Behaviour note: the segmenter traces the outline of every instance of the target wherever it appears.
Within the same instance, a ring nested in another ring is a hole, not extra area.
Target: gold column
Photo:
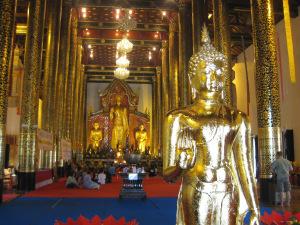
[[[82,156],[84,148],[83,138],[84,126],[84,122],[83,118],[84,112],[84,99],[85,83],[84,66],[82,66],[81,80],[80,89],[79,109],[79,117],[78,122],[79,120],[78,129],[79,137],[78,137],[80,149],[79,148],[80,152],[81,156]]]
[[[24,63],[24,70],[22,94],[21,119],[21,126],[19,144],[19,162],[18,185],[18,190],[33,190],[35,187],[35,179],[36,155],[36,130],[38,126],[38,107],[39,91],[42,59],[44,24],[45,14],[45,0],[34,0],[29,2],[27,25],[27,29],[28,31],[26,37]]]
[[[193,52],[194,54],[198,52],[200,48],[201,42],[201,31],[204,23],[207,24],[208,13],[207,12],[208,5],[208,1],[204,0],[192,0],[192,30],[193,36],[192,34],[193,40]]]
[[[179,105],[181,106],[185,106],[191,103],[192,98],[191,93],[191,89],[188,77],[187,75],[188,69],[189,58],[191,57],[193,52],[192,47],[193,47],[192,43],[192,30],[190,25],[191,11],[191,3],[184,0],[178,0],[179,14],[179,22],[178,20],[179,28],[179,76],[178,80],[179,86],[179,94],[180,98]]]
[[[77,24],[78,20],[76,15],[73,15],[76,13],[70,13],[72,14],[71,25],[71,36],[70,49],[69,68],[66,89],[65,88],[66,106],[65,104],[66,112],[65,118],[66,120],[66,129],[67,139],[71,139],[72,132],[72,128],[73,112],[72,114],[73,104],[74,91],[75,81],[76,64],[77,50]]]
[[[152,140],[151,147],[152,149],[151,154],[155,154],[157,146],[157,126],[157,91],[156,93],[157,85],[157,77],[153,77],[152,80]]]
[[[83,150],[86,150],[87,148],[87,116],[86,111],[87,113],[86,98],[87,82],[87,78],[84,72],[84,76],[83,91],[83,97],[82,95],[83,104],[82,113],[83,111],[82,120],[82,127],[83,125],[82,132],[82,138]]]
[[[54,62],[55,69],[54,70],[54,76],[52,90],[52,97],[53,101],[52,104],[50,121],[53,121],[53,127],[54,147],[53,162],[55,166],[55,172],[56,170],[55,176],[57,176],[59,171],[58,172],[59,162],[61,165],[60,158],[60,153],[61,151],[60,146],[59,123],[58,108],[60,103],[58,102],[60,101],[59,96],[60,80],[58,70],[59,65],[61,60],[60,55],[60,34],[61,28],[62,10],[63,0],[57,0],[57,9],[58,13],[56,21],[56,40],[57,42],[55,47]]]
[[[79,77],[76,79],[79,79],[79,85],[78,96],[77,121],[77,127],[75,132],[77,133],[77,137],[76,138],[78,142],[78,155],[79,153],[81,157],[83,152],[82,146],[83,148],[82,139],[82,133],[83,129],[82,124],[82,118],[83,104],[82,100],[83,94],[84,73],[84,66],[80,64],[80,68],[81,66]]]
[[[276,151],[281,151],[280,108],[279,85],[275,32],[274,17],[272,0],[251,0],[252,21],[253,33],[253,40],[255,48],[255,57],[256,73],[255,77],[256,81],[257,110],[258,128],[258,140],[259,150],[260,170],[261,200],[264,202],[272,201],[272,199],[268,199],[269,193],[269,187],[268,187],[272,174],[270,166],[275,157]]]
[[[168,96],[169,90],[168,71],[168,45],[167,41],[163,41],[162,44],[161,54],[162,62],[162,74],[161,78],[162,90],[162,106],[161,104],[162,110],[162,118],[164,118],[164,117],[169,110],[169,94]]]
[[[213,0],[213,9],[214,31],[214,44],[217,50],[223,53],[226,57],[226,62],[224,70],[224,86],[223,95],[224,103],[228,105],[228,106],[232,106],[232,96],[231,92],[232,84],[232,72],[231,57],[231,53],[230,49],[231,47],[230,32],[230,28],[228,22],[228,17],[227,0]]]
[[[43,109],[42,128],[47,131],[53,132],[54,128],[54,123],[53,123],[55,108],[55,89],[56,85],[55,81],[57,69],[58,58],[59,40],[60,36],[59,33],[60,29],[61,9],[61,0],[52,0],[48,2],[47,6],[48,16],[48,23],[47,42],[45,62],[43,84]]]
[[[154,154],[157,156],[161,148],[162,140],[162,118],[162,109],[161,104],[162,106],[162,95],[161,91],[162,91],[161,77],[162,71],[161,67],[156,67],[156,100],[156,112],[155,112],[157,116],[157,134],[156,132],[157,138],[157,147],[156,145]]]
[[[63,177],[63,173],[62,169],[63,165],[61,148],[60,143],[61,139],[65,137],[65,117],[64,119],[65,111],[65,88],[67,77],[67,73],[69,65],[70,35],[70,19],[71,5],[69,2],[65,2],[62,7],[62,14],[60,34],[59,56],[59,60],[57,72],[56,97],[56,105],[55,109],[56,111],[55,115],[57,115],[56,132],[58,144],[57,142],[57,153],[56,160],[58,163],[58,175]]]
[[[3,172],[5,160],[5,152],[6,146],[5,142],[6,124],[7,111],[8,97],[8,82],[10,70],[10,65],[12,54],[13,45],[14,27],[14,23],[16,8],[16,0],[2,0],[0,3],[0,204],[2,201],[3,179]]]
[[[66,3],[64,9],[63,8],[62,26],[61,33],[62,31],[61,42],[61,47],[63,54],[62,58],[64,58],[62,65],[61,65],[63,69],[62,68],[63,84],[63,95],[62,100],[63,98],[62,113],[62,128],[63,136],[64,138],[68,138],[67,124],[67,106],[68,108],[67,98],[69,91],[69,72],[70,54],[70,50],[71,28],[71,4],[72,2],[68,3]]]
[[[78,128],[79,120],[78,122],[79,116],[79,105],[80,89],[82,74],[81,55],[82,57],[82,41],[78,40],[77,48],[76,67],[75,72],[74,70],[75,76],[75,80],[73,92],[73,96],[72,103],[73,101],[72,108],[72,144],[74,151],[75,149],[78,154],[79,146],[78,134],[79,132]]]
[[[173,109],[178,108],[179,104],[178,80],[178,37],[177,26],[176,22],[173,22],[169,24],[169,87],[170,105],[170,109]]]

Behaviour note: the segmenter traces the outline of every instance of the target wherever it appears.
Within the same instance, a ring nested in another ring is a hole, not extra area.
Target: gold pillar
[[[21,115],[21,126],[19,144],[19,162],[18,185],[18,190],[33,190],[35,187],[35,181],[36,153],[36,130],[38,126],[38,107],[39,91],[42,59],[44,24],[45,14],[45,0],[34,0],[29,2],[27,25],[27,29],[28,31],[26,37],[24,61],[24,70],[22,94]]]
[[[0,3],[0,204],[2,201],[3,177],[3,172],[5,160],[5,152],[6,146],[5,141],[7,109],[8,99],[8,87],[9,73],[11,72],[10,67],[9,69],[12,55],[13,44],[14,28],[14,22],[16,7],[16,0],[2,0]]]
[[[83,140],[84,124],[83,115],[84,117],[84,97],[85,85],[85,81],[84,66],[82,66],[81,80],[80,89],[79,109],[79,117],[78,122],[79,120],[78,129],[79,137],[78,137],[80,149],[79,148],[81,156],[83,154],[84,146]]]
[[[65,2],[62,7],[62,15],[60,33],[59,57],[58,70],[57,68],[56,101],[56,108],[55,106],[56,111],[55,115],[57,115],[56,132],[58,144],[57,142],[57,153],[56,160],[58,163],[58,167],[60,167],[58,170],[58,175],[61,176],[63,175],[61,167],[63,167],[62,155],[60,143],[61,139],[65,137],[66,133],[65,132],[65,116],[64,118],[65,112],[65,88],[67,77],[67,73],[69,65],[70,35],[70,19],[71,5],[69,2]]]
[[[228,105],[228,106],[232,106],[232,96],[231,92],[232,86],[232,74],[231,55],[231,51],[230,28],[228,22],[228,17],[227,0],[213,0],[213,9],[214,31],[214,44],[217,50],[223,53],[226,57],[226,62],[224,70],[224,84],[223,95],[224,103]]]
[[[76,13],[70,13],[72,14],[71,25],[71,32],[70,51],[69,66],[68,77],[66,83],[65,95],[66,101],[65,100],[66,104],[65,106],[66,110],[65,120],[66,118],[66,134],[68,139],[71,139],[72,132],[73,114],[72,112],[73,106],[74,89],[75,83],[76,62],[77,52],[77,24],[78,20],[76,15],[73,15]]]
[[[161,54],[162,62],[162,74],[161,78],[162,90],[162,106],[161,104],[162,110],[162,117],[164,120],[164,117],[169,110],[170,109],[169,104],[169,94],[168,96],[169,90],[168,71],[168,45],[167,41],[163,41],[162,44]]]
[[[191,89],[189,80],[187,75],[188,69],[189,58],[191,57],[193,52],[192,47],[193,47],[192,43],[192,30],[190,25],[191,11],[191,3],[184,0],[178,0],[179,14],[179,22],[178,20],[179,28],[179,75],[178,79],[179,87],[179,94],[180,98],[179,105],[181,106],[185,106],[191,103],[192,98],[191,93]]]
[[[158,131],[157,128],[157,91],[156,93],[157,85],[157,77],[153,77],[152,82],[152,140],[151,147],[152,149],[151,154],[155,154],[157,146],[157,136],[158,138],[157,131]]]
[[[57,168],[61,166],[62,162],[60,159],[60,151],[61,153],[60,144],[60,138],[61,138],[59,134],[59,117],[57,113],[58,113],[59,101],[60,101],[59,96],[60,82],[58,70],[59,65],[61,60],[60,55],[60,34],[61,28],[62,10],[63,0],[57,0],[57,10],[58,12],[56,22],[56,40],[57,42],[55,47],[54,62],[55,69],[54,70],[54,77],[52,89],[52,97],[53,101],[52,103],[53,107],[51,109],[51,114],[50,121],[53,121],[53,127],[54,147],[53,162],[55,166],[55,172],[56,170],[55,176],[57,176],[59,172]]]
[[[82,100],[83,94],[84,74],[84,67],[83,65],[79,65],[81,66],[80,72],[81,71],[79,75],[80,77],[76,78],[80,80],[79,82],[78,99],[78,107],[77,112],[78,110],[77,117],[77,128],[76,132],[78,133],[77,137],[78,143],[78,152],[82,157],[83,152],[82,135],[83,130],[82,123],[82,114],[83,104]]]
[[[47,42],[45,62],[43,82],[43,109],[42,128],[47,131],[53,132],[55,124],[53,120],[55,115],[55,89],[56,85],[55,81],[57,69],[58,58],[59,44],[59,40],[60,36],[59,33],[60,29],[61,11],[61,0],[52,0],[48,2],[47,6],[48,16],[48,23]]]
[[[79,103],[80,91],[80,87],[82,79],[82,67],[81,63],[82,51],[82,41],[78,40],[77,48],[76,67],[75,72],[74,70],[75,79],[73,92],[73,96],[72,103],[73,101],[72,108],[72,137],[72,144],[74,151],[75,149],[78,154],[79,150],[79,142],[78,137],[79,129],[78,131],[79,117]]]
[[[179,104],[178,80],[178,37],[177,26],[176,22],[173,22],[169,24],[169,87],[170,105],[170,109],[173,109],[178,108]]]
[[[83,105],[82,112],[83,110],[82,121],[82,127],[83,125],[82,132],[82,136],[83,150],[85,151],[87,148],[87,108],[86,104],[87,86],[87,78],[84,72],[83,94],[82,98],[83,100]]]
[[[193,40],[193,52],[194,54],[198,52],[200,48],[201,42],[201,31],[204,23],[208,24],[207,21],[208,15],[207,11],[208,5],[208,1],[206,0],[192,0],[192,30],[193,36],[192,34]]]
[[[281,134],[280,125],[281,127],[280,110],[279,82],[276,47],[275,32],[274,17],[272,0],[251,0],[252,21],[253,29],[253,40],[255,48],[255,57],[256,73],[255,77],[256,81],[257,110],[258,128],[258,141],[260,166],[261,190],[261,200],[264,202],[273,201],[268,198],[268,183],[272,175],[271,169],[270,167],[273,160],[275,160],[275,155],[277,151],[281,151]]]
[[[162,124],[163,126],[162,120],[162,116],[161,118],[162,113],[162,109],[161,105],[162,99],[161,100],[162,96],[161,90],[162,92],[161,83],[161,67],[156,67],[156,79],[157,85],[156,89],[157,95],[157,108],[156,106],[157,112],[156,110],[157,118],[157,130],[158,128],[157,136],[158,134],[157,141],[158,139],[157,144],[155,155],[159,155],[158,154],[161,149],[162,141]]]
[[[162,113],[161,100],[161,67],[156,67],[156,75],[153,79],[152,98],[153,102],[152,107],[152,150],[153,148],[152,154],[156,155],[157,157],[158,153],[159,148],[160,150],[161,136],[161,117]]]
[[[62,125],[62,130],[63,134],[62,136],[67,139],[69,138],[68,133],[67,125],[68,121],[67,114],[68,105],[67,98],[69,91],[69,72],[70,54],[70,50],[71,28],[71,3],[66,3],[64,9],[63,7],[62,27],[61,31],[62,33],[61,40],[62,38],[61,45],[61,49],[64,49],[62,54],[64,59],[61,65],[63,69],[62,68],[63,84],[63,93],[62,118],[63,118]]]

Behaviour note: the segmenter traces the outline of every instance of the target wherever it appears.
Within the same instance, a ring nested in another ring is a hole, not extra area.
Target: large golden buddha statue
[[[112,128],[111,147],[115,150],[116,150],[118,145],[120,145],[123,147],[127,146],[126,145],[126,139],[129,133],[128,124],[128,119],[127,110],[126,108],[121,106],[121,97],[117,95],[116,100],[116,105],[111,108],[110,111],[110,120],[112,124]]]
[[[91,145],[93,150],[98,149],[99,149],[99,148],[101,144],[101,142],[103,138],[102,130],[98,128],[100,128],[100,127],[98,122],[94,122],[93,127],[93,128],[90,132],[90,138],[89,136],[90,144]]]
[[[196,96],[194,103],[184,108],[171,111],[167,114],[164,125],[163,156],[163,172],[166,179],[171,181],[182,176],[182,183],[177,202],[177,225],[228,225],[243,224],[244,210],[251,210],[250,224],[258,224],[259,214],[255,179],[252,166],[250,136],[250,125],[245,114],[222,104],[222,76],[225,57],[216,51],[211,43],[205,26],[202,35],[202,46],[199,52],[190,58],[189,69],[189,77],[192,89]]]
[[[143,124],[142,123],[139,127],[139,131],[138,129],[135,133],[135,137],[137,144],[137,149],[141,152],[139,153],[144,153],[145,151],[147,139],[147,131],[145,129]]]

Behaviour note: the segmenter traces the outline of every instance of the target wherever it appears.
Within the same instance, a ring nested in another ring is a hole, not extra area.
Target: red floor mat
[[[29,197],[54,197],[77,198],[114,198],[119,196],[121,185],[121,179],[117,177],[114,177],[113,182],[109,184],[102,185],[99,190],[75,189],[69,189],[65,188],[65,179],[60,179],[59,181],[31,192],[25,194],[24,196]],[[145,178],[143,184],[148,197],[177,197],[178,192],[179,190],[180,184],[179,182],[172,184],[167,183],[160,177],[156,177],[152,178]]]

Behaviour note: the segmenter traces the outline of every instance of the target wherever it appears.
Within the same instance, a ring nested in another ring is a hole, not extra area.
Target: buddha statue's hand
[[[188,152],[184,150],[179,154],[179,167],[182,169],[187,169],[191,167],[191,157],[189,153],[188,155]]]

